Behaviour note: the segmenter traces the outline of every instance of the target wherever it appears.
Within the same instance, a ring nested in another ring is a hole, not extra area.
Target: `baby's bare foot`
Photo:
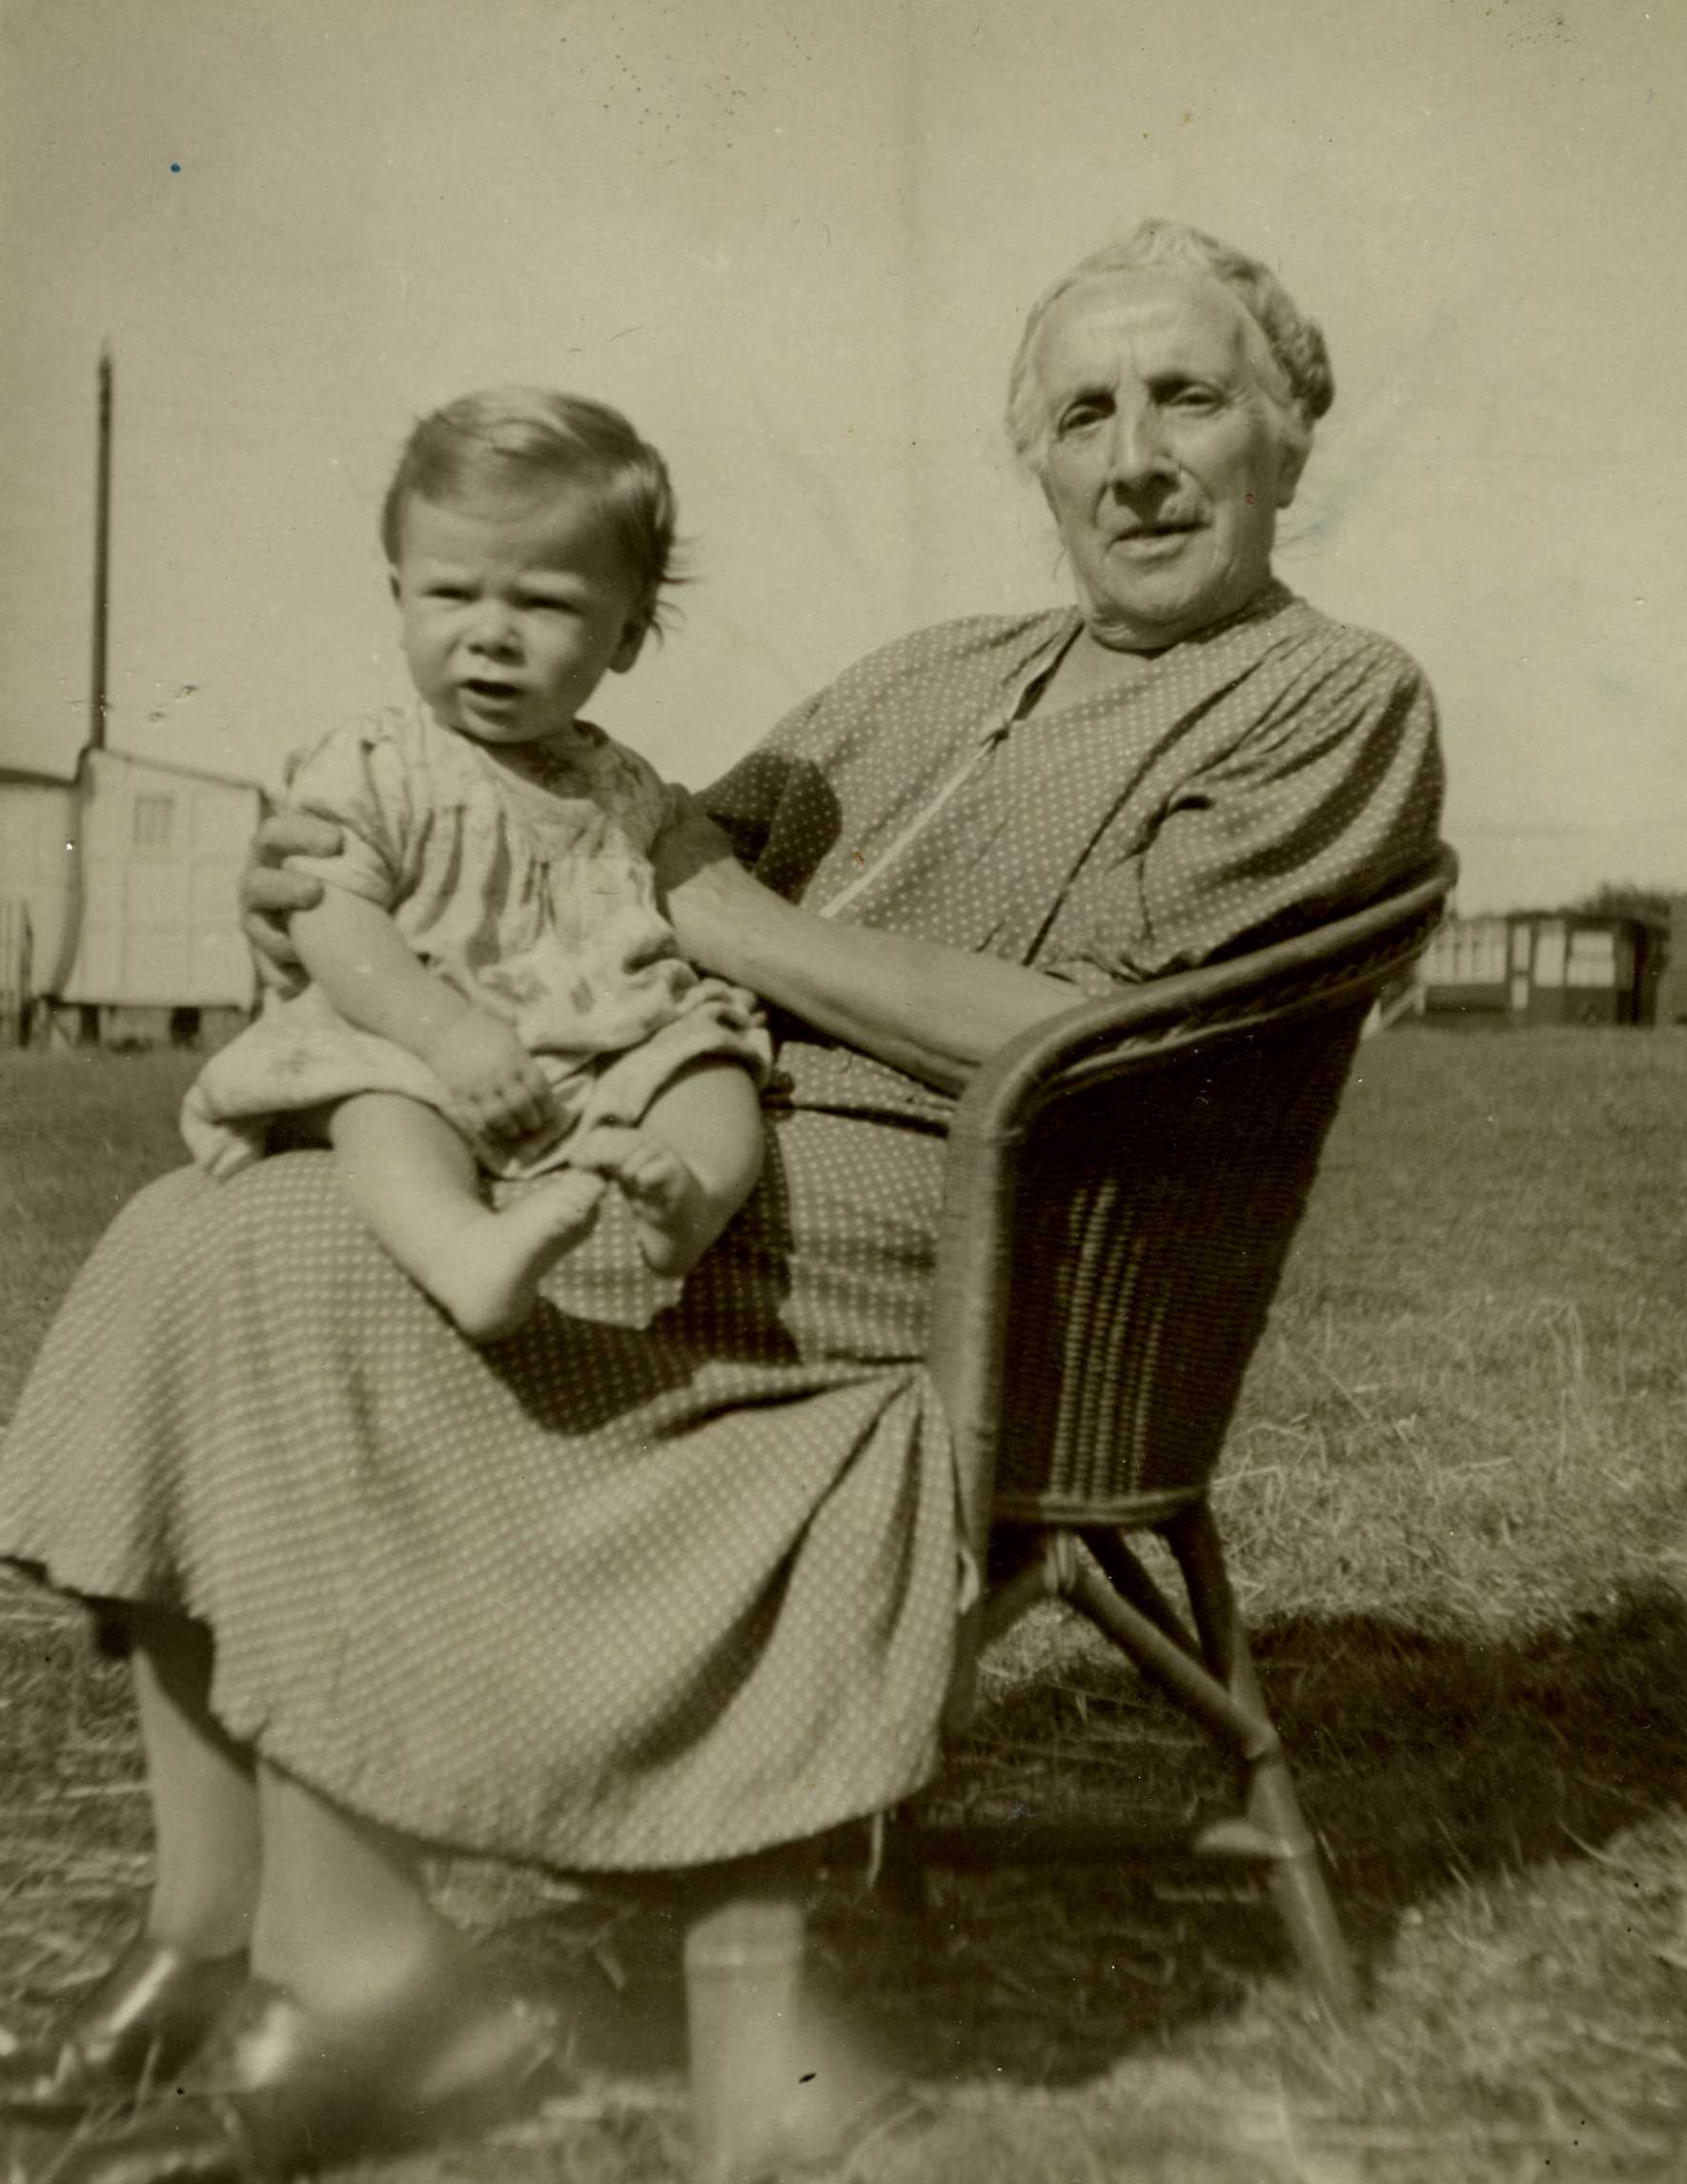
[[[654,1273],[675,1278],[685,1276],[720,1228],[713,1204],[695,1173],[673,1148],[650,1133],[635,1127],[603,1124],[587,1131],[572,1155],[574,1164],[607,1178],[622,1193],[634,1217],[642,1254]]]
[[[437,1280],[424,1277],[421,1284],[446,1309],[465,1337],[478,1344],[497,1342],[516,1332],[533,1311],[545,1276],[595,1223],[603,1188],[596,1176],[570,1171],[545,1177],[496,1212],[477,1207],[440,1251]]]

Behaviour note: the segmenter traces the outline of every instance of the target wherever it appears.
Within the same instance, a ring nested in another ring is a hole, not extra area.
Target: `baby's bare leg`
[[[574,1164],[607,1176],[624,1195],[637,1222],[641,1250],[654,1272],[678,1278],[686,1274],[748,1198],[761,1173],[763,1145],[760,1098],[753,1077],[735,1062],[708,1060],[691,1064],[659,1094],[638,1127],[603,1124],[587,1131],[572,1154]]]
[[[515,1332],[534,1307],[542,1278],[592,1224],[601,1189],[594,1177],[567,1171],[539,1180],[509,1206],[497,1212],[483,1202],[474,1152],[441,1113],[396,1094],[368,1093],[340,1102],[328,1121],[328,1132],[350,1193],[372,1231],[399,1266],[449,1314],[468,1340],[485,1344]]]

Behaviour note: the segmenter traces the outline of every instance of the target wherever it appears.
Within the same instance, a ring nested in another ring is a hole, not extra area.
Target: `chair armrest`
[[[1217,1026],[1253,1018],[1273,1022],[1343,1005],[1363,993],[1372,994],[1419,957],[1440,921],[1458,872],[1454,852],[1443,845],[1433,862],[1406,885],[1353,914],[1238,957],[1142,983],[1103,999],[1081,1001],[1023,1032],[981,1063],[958,1102],[950,1129],[950,1142],[986,1143],[1015,1133],[1035,1114],[1045,1086],[1060,1089],[1151,1064],[1154,1057],[1198,1043]]]
[[[1444,848],[1431,866],[1384,899],[1321,927],[1222,962],[1158,980],[1102,1000],[1081,1001],[1011,1040],[982,1064],[964,1092],[951,1122],[934,1277],[929,1366],[956,1435],[963,1525],[968,1547],[983,1566],[1003,1417],[1020,1155],[1040,1116],[1063,1096],[1129,1075],[1148,1076],[1227,1041],[1321,1016],[1349,1018],[1420,953],[1439,922],[1457,872],[1453,853]]]

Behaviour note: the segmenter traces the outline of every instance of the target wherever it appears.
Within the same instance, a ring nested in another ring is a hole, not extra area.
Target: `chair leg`
[[[905,1806],[890,1812],[884,1819],[875,1887],[895,1912],[912,1918],[925,1916],[930,1907],[927,1868],[920,1847],[920,1828]]]
[[[1181,1619],[1129,1547],[1127,1535],[1117,1528],[1085,1527],[1080,1537],[1116,1591],[1194,1657],[1198,1650]]]
[[[1307,1830],[1286,1760],[1279,1748],[1259,1756],[1240,1761],[1246,1818],[1271,1846],[1269,1889],[1304,1972],[1330,2015],[1338,2022],[1350,2020],[1362,2005],[1353,1961],[1338,1923],[1313,1839]],[[1209,1668],[1238,1703],[1266,1723],[1270,1717],[1229,1579],[1217,1528],[1208,1507],[1202,1502],[1169,1525],[1166,1535],[1188,1585],[1192,1612]]]
[[[1315,1844],[1307,1832],[1285,1759],[1280,1755],[1250,1768],[1247,1804],[1248,1818],[1284,1847],[1273,1855],[1269,1866],[1269,1891],[1308,1980],[1331,2018],[1339,2025],[1351,2022],[1362,2009],[1361,1992],[1352,1954],[1338,1922]]]

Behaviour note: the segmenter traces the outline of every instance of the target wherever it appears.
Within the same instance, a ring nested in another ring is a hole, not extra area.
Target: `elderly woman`
[[[84,1271],[20,1406],[0,1477],[0,1551],[90,1600],[131,1654],[156,1826],[156,1874],[142,1935],[52,2048],[10,2060],[10,2107],[69,2111],[168,2081],[170,2103],[72,2145],[60,2182],[282,2174],[493,2093],[533,2061],[532,2031],[482,1978],[423,1894],[417,1857],[430,1844],[588,1874],[666,1870],[684,1911],[698,2054],[716,2038],[708,1967],[798,1961],[803,1862],[779,1850],[897,1803],[930,1777],[963,1589],[951,1451],[922,1358],[946,1113],[971,1070],[1003,1041],[1077,1001],[1312,924],[1393,886],[1433,854],[1442,788],[1433,704],[1420,672],[1392,642],[1329,621],[1272,578],[1271,543],[1333,390],[1323,340],[1264,267],[1191,230],[1155,221],[1067,273],[1032,309],[1011,374],[1008,430],[1055,516],[1076,603],[927,629],[860,662],[783,723],[658,848],[672,920],[691,957],[777,1005],[783,1034],[761,1190],[670,1307],[641,1293],[631,1240],[605,1225],[518,1338],[483,1351],[465,1345],[366,1237],[323,1155],[276,1157],[223,1187],[187,1170],[141,1194]],[[708,2154],[709,2176],[735,2180],[841,2149],[886,2106],[884,2073],[809,1997],[798,2031],[741,2087],[739,2145]],[[315,899],[282,857],[335,847],[299,819],[275,822],[246,895],[259,920]]]

